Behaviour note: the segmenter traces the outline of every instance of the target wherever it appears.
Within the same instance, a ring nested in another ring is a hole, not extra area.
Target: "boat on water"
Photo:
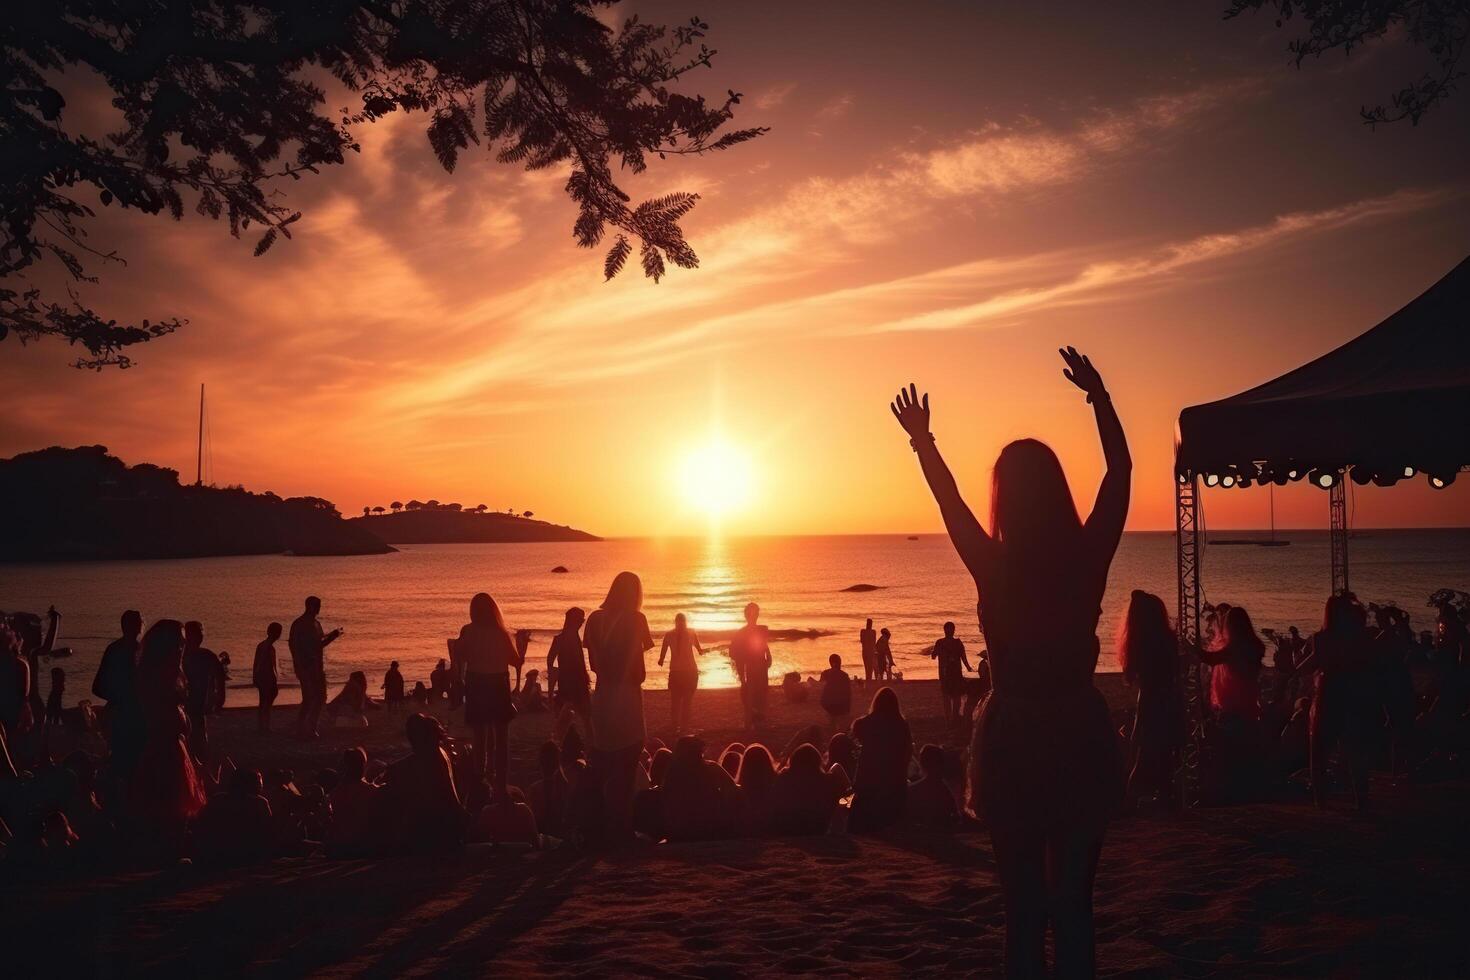
[[[1270,537],[1266,539],[1243,538],[1223,539],[1210,539],[1209,545],[1234,546],[1285,547],[1291,544],[1290,540],[1276,538],[1274,522],[1274,485],[1268,485],[1270,492]]]

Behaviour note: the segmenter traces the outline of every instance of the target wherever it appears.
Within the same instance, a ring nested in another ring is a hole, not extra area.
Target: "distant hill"
[[[70,449],[55,447],[0,460],[0,509],[8,523],[0,544],[0,560],[69,560],[174,558],[283,553],[302,555],[363,555],[395,551],[365,528],[344,520],[331,502],[315,497],[282,498],[272,493],[253,493],[240,488],[181,486],[176,471],[141,462],[130,467],[100,445]]]
[[[597,536],[570,527],[503,513],[483,513],[470,510],[458,510],[441,506],[433,508],[418,508],[397,513],[355,517],[346,522],[370,531],[384,541],[395,544],[450,543],[590,542],[602,540]]]

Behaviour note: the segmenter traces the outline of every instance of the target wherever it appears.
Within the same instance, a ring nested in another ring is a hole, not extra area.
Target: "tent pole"
[[[1200,801],[1200,757],[1203,735],[1203,707],[1197,651],[1200,640],[1201,606],[1201,565],[1203,542],[1198,519],[1198,477],[1191,473],[1182,482],[1176,475],[1176,564],[1178,595],[1176,625],[1180,649],[1179,667],[1188,730],[1181,755],[1181,768],[1177,785],[1185,807],[1197,806]]]
[[[1331,554],[1331,594],[1336,595],[1349,591],[1348,535],[1348,518],[1346,502],[1346,481],[1342,480],[1329,489],[1330,544]]]

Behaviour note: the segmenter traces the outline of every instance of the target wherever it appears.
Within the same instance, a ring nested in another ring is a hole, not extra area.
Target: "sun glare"
[[[686,504],[711,519],[718,519],[738,511],[750,502],[753,484],[753,474],[749,456],[723,439],[714,438],[691,450],[683,459],[677,478],[679,487]]]

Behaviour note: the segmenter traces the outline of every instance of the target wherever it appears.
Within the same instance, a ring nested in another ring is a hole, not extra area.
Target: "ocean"
[[[723,647],[752,600],[775,635],[773,677],[792,670],[814,675],[834,652],[860,671],[857,634],[867,616],[891,631],[896,668],[909,678],[936,676],[926,651],[950,619],[969,648],[982,648],[971,580],[943,534],[727,539],[617,539],[594,543],[404,545],[397,554],[343,558],[258,556],[179,560],[0,565],[0,609],[42,613],[53,603],[62,614],[58,646],[73,647],[73,657],[42,663],[67,669],[69,703],[86,698],[98,660],[124,609],[137,607],[146,618],[200,619],[208,647],[232,655],[230,704],[254,703],[248,684],[254,648],[272,619],[289,626],[309,593],[323,598],[322,622],[327,628],[344,627],[344,636],[328,649],[327,670],[334,691],[352,670],[365,670],[374,692],[389,661],[397,658],[409,683],[426,677],[465,621],[471,594],[487,590],[500,602],[510,626],[534,631],[527,666],[540,665],[568,606],[596,607],[616,572],[633,569],[645,583],[645,611],[657,640],[682,611],[708,647]],[[1258,627],[1312,629],[1329,587],[1328,537],[1325,531],[1278,531],[1290,548],[1209,546],[1203,567],[1206,598],[1247,606]],[[1357,531],[1350,547],[1352,587],[1366,601],[1397,603],[1409,612],[1416,630],[1433,626],[1427,595],[1445,586],[1470,591],[1470,529]],[[1098,670],[1114,671],[1116,633],[1130,590],[1140,588],[1163,595],[1171,611],[1175,606],[1174,539],[1169,532],[1126,533],[1113,564],[1100,627],[1103,654]],[[702,685],[734,686],[727,659],[717,653],[703,659]],[[655,648],[648,657],[650,686],[665,685]],[[285,640],[277,644],[283,681],[292,681]],[[1221,532],[1220,538],[1265,537],[1263,532]],[[877,586],[872,591],[843,591],[855,585]],[[295,701],[294,689],[286,689],[281,702]]]

